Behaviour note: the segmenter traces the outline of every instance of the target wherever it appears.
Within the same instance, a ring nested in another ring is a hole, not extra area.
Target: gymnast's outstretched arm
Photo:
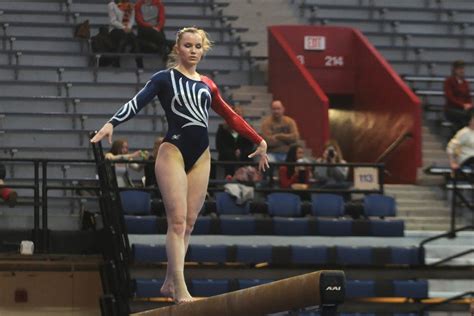
[[[153,76],[137,94],[129,101],[120,107],[120,108],[106,124],[99,131],[91,140],[91,142],[95,143],[99,141],[103,138],[107,136],[110,144],[112,141],[113,128],[118,125],[131,119],[156,96],[159,90],[159,85],[161,76],[159,72]]]

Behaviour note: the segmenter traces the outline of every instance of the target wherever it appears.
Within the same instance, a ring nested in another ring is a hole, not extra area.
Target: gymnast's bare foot
[[[173,298],[174,301],[174,287],[172,283],[167,281],[165,281],[165,282],[161,288],[160,291],[163,296]]]
[[[176,304],[182,304],[191,302],[195,300],[190,294],[186,286],[186,285],[183,274],[182,273],[178,273],[174,275],[173,280],[174,292],[174,296],[173,298]]]

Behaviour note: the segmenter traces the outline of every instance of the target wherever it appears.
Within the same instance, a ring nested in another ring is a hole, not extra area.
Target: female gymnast
[[[166,210],[168,227],[166,238],[166,248],[168,261],[166,278],[161,290],[162,294],[172,298],[177,303],[185,303],[193,300],[186,287],[184,275],[184,260],[192,230],[206,195],[210,171],[210,157],[208,133],[208,113],[209,107],[224,118],[230,127],[259,146],[249,157],[259,156],[259,169],[264,170],[268,166],[267,145],[261,136],[226,104],[213,81],[197,72],[196,67],[205,53],[210,49],[211,43],[205,31],[194,27],[182,28],[177,34],[175,45],[169,59],[168,69],[160,71],[153,75],[142,90],[132,99],[121,107],[111,119],[105,124],[91,141],[95,143],[106,137],[111,142],[114,127],[130,119],[157,95],[165,111],[169,128],[163,143],[160,147],[155,166],[155,172]]]

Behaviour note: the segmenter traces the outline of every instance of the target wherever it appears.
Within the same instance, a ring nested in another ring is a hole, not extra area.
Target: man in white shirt
[[[463,166],[474,165],[474,111],[470,112],[471,117],[467,126],[459,130],[456,134],[450,141],[447,146],[447,151],[450,163],[451,168],[455,170]]]

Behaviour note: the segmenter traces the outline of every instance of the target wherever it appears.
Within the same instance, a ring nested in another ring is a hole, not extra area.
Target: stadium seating
[[[428,284],[426,280],[395,280],[385,281],[363,280],[347,280],[346,287],[346,296],[348,299],[361,298],[386,297],[396,297],[416,299],[422,299],[428,297]],[[192,279],[189,288],[192,295],[199,297],[208,297],[246,288],[267,283],[273,281],[265,279],[263,280],[257,279],[253,280],[239,279]],[[137,279],[134,281],[136,290],[135,296],[141,298],[161,297],[159,290],[165,280],[159,279]]]
[[[311,197],[312,211],[312,215],[317,216],[339,217],[343,216],[345,211],[344,206],[344,201],[342,196],[333,194],[312,194]]]
[[[390,217],[396,216],[396,206],[395,199],[391,197],[377,194],[369,194],[364,197],[364,214],[369,217],[375,217],[373,216],[382,217]]]
[[[146,215],[150,214],[151,204],[150,193],[142,191],[130,190],[126,191],[121,191],[120,194],[121,199],[122,207],[124,214],[132,214],[136,215],[137,214]]]
[[[197,262],[210,262],[218,264],[232,263],[251,264],[255,264],[263,262],[273,263],[278,265],[282,261],[295,265],[304,264],[315,266],[316,265],[329,265],[329,264],[341,266],[352,265],[365,266],[406,265],[415,266],[421,264],[417,247],[354,247],[338,246],[332,247],[328,246],[300,247],[290,246],[284,247],[261,245],[237,245],[233,246],[215,245],[191,245],[187,260]],[[155,245],[133,244],[132,247],[133,258],[136,263],[151,263],[166,262],[165,245]],[[286,253],[286,257],[281,255]]]

